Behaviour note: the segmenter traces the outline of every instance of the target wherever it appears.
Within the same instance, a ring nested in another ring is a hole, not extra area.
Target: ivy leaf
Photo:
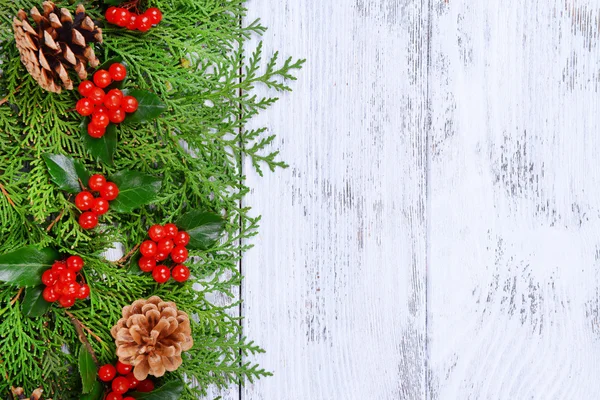
[[[127,123],[140,123],[147,122],[156,118],[168,108],[156,94],[144,90],[136,89],[128,89],[123,90],[123,94],[135,97],[138,102],[138,110],[127,116],[124,122]]]
[[[84,146],[89,154],[97,160],[111,166],[113,165],[113,159],[117,144],[117,140],[116,125],[112,123],[108,125],[105,135],[100,139],[92,138],[87,132],[88,119],[84,119],[80,127],[82,137]]]
[[[41,316],[46,313],[49,308],[51,304],[43,299],[42,294],[45,286],[40,286],[30,287],[25,290],[25,294],[22,303],[22,311],[24,315],[31,317],[37,317]]]
[[[190,236],[190,241],[187,247],[194,249],[207,250],[213,246],[218,240],[225,227],[225,220],[219,215],[215,213],[195,210],[182,215],[175,224],[181,229],[187,232]]]
[[[35,246],[31,245],[0,256],[0,281],[17,286],[26,287],[36,286],[40,284],[42,273],[51,266],[58,257],[58,253],[54,250],[50,248],[39,250]]]
[[[124,213],[128,213],[139,207],[150,203],[155,200],[162,185],[161,178],[134,171],[121,171],[110,177],[110,181],[114,182],[119,187],[119,193],[117,198],[111,202],[110,207],[118,212]]]
[[[86,184],[89,178],[89,173],[85,168],[83,164],[72,158],[64,155],[56,154],[44,154],[43,157],[53,182],[57,184],[60,189],[72,193],[79,193],[81,190],[80,182]]]
[[[80,348],[78,362],[79,370],[82,382],[82,392],[86,394],[91,392],[96,381],[97,368],[95,364],[94,360],[92,356],[83,343]]]
[[[101,399],[102,395],[104,394],[104,390],[103,386],[100,382],[96,380],[93,385],[89,393],[81,395],[79,399],[82,400],[97,400]]]
[[[179,381],[172,381],[155,390],[151,392],[146,393],[134,392],[127,395],[130,395],[136,399],[141,400],[178,400],[181,398],[184,388],[183,382]]]

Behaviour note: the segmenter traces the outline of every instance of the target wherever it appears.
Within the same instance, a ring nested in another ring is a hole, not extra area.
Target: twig
[[[16,296],[11,300],[10,305],[12,306],[18,299],[21,295],[24,289],[24,287],[21,287],[18,292]]]
[[[2,191],[2,192],[7,199],[10,204],[15,208],[17,207],[10,197],[4,186],[0,182],[0,191]]]
[[[95,362],[98,363],[97,357],[84,332],[84,329],[93,337],[99,342],[102,343],[102,340],[87,327],[80,322],[73,314],[66,310],[64,312],[68,315],[78,334],[79,339],[86,348],[91,355]]]
[[[64,208],[60,213],[52,222],[47,228],[47,232],[49,232],[56,223],[63,217],[65,210]]]
[[[116,262],[117,265],[121,265],[125,263],[129,257],[130,257],[136,252],[140,245],[141,244],[137,244],[133,249]]]
[[[10,95],[0,100],[0,106],[7,102]],[[11,95],[15,94],[16,93],[20,90],[21,86],[19,85],[13,92]]]

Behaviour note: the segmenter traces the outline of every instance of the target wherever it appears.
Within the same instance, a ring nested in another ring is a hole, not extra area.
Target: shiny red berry
[[[152,26],[152,22],[151,21],[150,16],[146,15],[147,14],[142,14],[137,17],[136,23],[136,27],[139,31],[143,32],[147,32]]]
[[[158,265],[153,269],[152,274],[153,278],[156,282],[160,283],[164,283],[168,281],[170,277],[170,272],[169,268],[164,265]]]
[[[98,371],[98,376],[101,381],[106,382],[112,381],[115,377],[117,372],[116,369],[113,365],[109,364],[104,364],[106,365],[101,366]]]
[[[171,223],[169,223],[164,225],[165,233],[165,237],[169,238],[174,239],[178,233],[178,229],[176,225]]]
[[[77,274],[76,272],[70,269],[65,269],[67,270],[61,271],[59,279],[62,283],[68,283],[73,282],[76,280]]]
[[[123,399],[122,395],[114,392],[111,392],[106,395],[105,400],[123,400]]]
[[[87,129],[88,135],[94,138],[100,138],[105,135],[106,129],[107,128],[97,126],[92,123],[89,123]]]
[[[98,218],[97,214],[94,213],[89,211],[85,211],[87,212],[82,213],[79,218],[79,223],[82,228],[87,230],[92,229],[97,226],[98,222]]]
[[[123,122],[126,116],[126,115],[125,111],[121,108],[117,108],[109,111],[108,114],[110,122],[111,122],[115,124],[119,124]]]
[[[105,128],[109,125],[110,121],[108,114],[109,113],[101,112],[97,110],[93,112],[91,120],[91,124],[92,124],[99,127]]]
[[[156,242],[149,240],[145,240],[147,241],[142,242],[140,246],[140,251],[143,256],[148,257],[152,257],[156,255],[157,251],[157,246]]]
[[[119,361],[117,361],[116,368],[118,373],[122,375],[126,375],[132,371],[133,367],[132,365],[126,364]]]
[[[59,280],[59,282],[57,282],[61,284],[61,291],[62,295],[75,297],[79,291],[80,287],[80,285],[76,282],[70,282],[66,283]]]
[[[189,269],[184,265],[178,265],[173,268],[172,272],[172,276],[175,281],[179,282],[183,282],[188,280],[189,279],[190,273]]]
[[[103,89],[104,88],[108,86],[112,83],[112,79],[108,71],[104,70],[99,70],[94,73],[93,77],[93,81],[96,86]]]
[[[111,201],[117,198],[119,193],[119,190],[116,184],[112,182],[107,182],[104,186],[100,191],[100,193],[101,197],[107,200]]]
[[[128,24],[126,25],[126,29],[131,30],[136,30],[137,28],[137,20],[139,16],[137,14],[131,13],[130,15]]]
[[[92,191],[100,191],[104,185],[105,185],[106,181],[105,177],[99,174],[94,174],[89,178],[88,183],[88,185]]]
[[[94,198],[92,194],[91,193],[87,191],[83,191],[83,192],[78,193],[75,198],[75,204],[77,208],[83,211],[89,210],[92,207]]]
[[[90,90],[88,95],[87,97],[96,105],[100,105],[103,101],[105,94],[105,93],[102,89],[98,87],[95,87]]]
[[[154,258],[150,257],[141,257],[138,262],[138,265],[141,271],[146,272],[151,272],[156,265],[156,262]]]
[[[57,301],[60,297],[60,295],[56,293],[55,288],[51,286],[47,286],[44,290],[43,289],[42,296],[44,300],[51,303]]]
[[[113,93],[110,92],[105,95],[103,102],[104,105],[110,110],[118,109],[121,105],[121,103],[122,97],[117,94],[113,92]]]
[[[158,242],[166,236],[166,232],[163,226],[159,225],[154,225],[149,228],[148,233],[150,237],[153,241]]]
[[[88,116],[92,114],[95,108],[94,104],[90,99],[86,98],[81,98],[76,104],[76,111],[82,116]]]
[[[125,9],[121,8],[118,8],[115,14],[114,23],[120,27],[126,27],[128,24],[130,17],[131,13]]]
[[[133,373],[131,372],[130,372],[126,374],[126,378],[128,379],[129,383],[129,388],[131,389],[135,389],[139,385],[140,381],[136,379]]]
[[[162,261],[166,260],[169,256],[169,253],[165,252],[157,252],[157,253],[154,257],[156,261]]]
[[[122,101],[121,106],[125,112],[130,113],[132,113],[136,111],[138,107],[138,102],[136,98],[132,96],[124,96],[123,100]]]
[[[169,253],[174,249],[175,245],[172,239],[166,238],[164,238],[158,242],[158,252],[164,252]]]
[[[152,24],[155,25],[160,23],[162,19],[162,12],[157,8],[154,7],[147,9],[145,13],[149,17]]]
[[[149,379],[145,379],[139,383],[136,389],[139,392],[147,393],[148,392],[152,392],[154,389],[154,383]]]
[[[114,393],[121,394],[126,393],[129,389],[129,382],[127,378],[123,377],[116,377],[112,382],[111,387]]]
[[[107,95],[110,94],[118,96],[121,100],[123,99],[124,95],[122,91],[120,89],[116,88],[115,89],[111,89],[107,94]]]
[[[52,270],[56,272],[59,272],[67,268],[66,263],[63,261],[55,261],[52,266]]]
[[[183,246],[187,246],[190,240],[190,237],[188,233],[184,231],[179,231],[175,237],[173,242],[177,245]]]
[[[79,84],[78,89],[79,93],[84,97],[88,97],[91,92],[95,87],[95,85],[91,82],[92,81],[87,80],[83,81]]]
[[[176,263],[182,263],[186,261],[188,257],[188,250],[183,246],[178,246],[180,245],[176,246],[175,246],[171,253],[171,259]]]
[[[74,305],[75,303],[75,297],[70,295],[63,295],[58,300],[60,305],[65,308],[68,308]]]
[[[125,79],[126,75],[126,68],[123,64],[119,63],[114,63],[109,67],[109,71],[111,78],[115,81],[121,81]]]
[[[133,397],[129,396],[122,399],[123,400],[137,400]]]
[[[45,271],[44,272],[41,279],[43,284],[47,286],[53,286],[59,278],[59,274],[51,269],[49,269]]]
[[[83,284],[81,285],[80,285],[79,289],[76,295],[76,298],[81,299],[85,299],[89,297],[90,293],[90,288],[87,284]]]
[[[114,6],[112,6],[108,8],[105,14],[106,21],[112,24],[116,23],[115,22],[115,18],[118,8]]]
[[[83,267],[84,266],[84,262],[82,258],[78,255],[74,255],[67,258],[66,263],[67,267],[75,272],[79,272]]]
[[[101,197],[95,199],[92,207],[92,211],[99,215],[102,215],[109,211],[109,204],[108,200],[105,199]]]

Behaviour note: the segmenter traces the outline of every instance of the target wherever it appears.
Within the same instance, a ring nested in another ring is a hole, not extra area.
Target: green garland
[[[239,204],[248,191],[240,168],[242,156],[249,157],[259,172],[262,164],[271,169],[285,165],[276,159],[277,153],[267,150],[274,137],[264,137],[264,130],[244,130],[246,123],[261,110],[273,104],[277,98],[256,98],[251,92],[258,83],[279,91],[291,90],[285,83],[304,61],[277,62],[277,53],[263,64],[260,44],[249,59],[244,59],[248,38],[264,34],[265,28],[257,21],[243,27],[240,22],[245,15],[244,0],[151,0],[143,5],[158,7],[163,11],[163,21],[147,33],[133,32],[104,23],[104,44],[94,46],[101,62],[117,57],[128,65],[128,79],[123,88],[140,89],[155,93],[167,107],[160,117],[149,123],[117,125],[114,163],[101,161],[81,139],[82,119],[73,109],[79,97],[76,90],[55,94],[42,90],[22,66],[14,41],[11,23],[18,10],[41,6],[41,0],[0,0],[0,226],[0,255],[33,245],[38,249],[51,248],[64,255],[79,255],[85,260],[84,276],[91,289],[91,299],[78,301],[68,312],[53,303],[41,316],[33,316],[18,285],[0,282],[0,398],[5,398],[12,386],[23,386],[26,394],[43,385],[44,398],[80,399],[83,381],[78,372],[78,350],[82,344],[73,320],[80,322],[99,364],[116,362],[115,346],[109,330],[120,317],[122,307],[138,299],[155,295],[172,302],[191,316],[194,347],[185,354],[183,366],[157,380],[157,385],[171,387],[193,377],[198,385],[183,385],[181,399],[197,399],[212,385],[223,387],[270,374],[242,358],[263,350],[242,336],[239,319],[230,315],[228,307],[217,307],[206,298],[217,292],[233,297],[232,289],[241,283],[236,264],[248,246],[242,241],[255,234],[259,220]],[[225,217],[223,238],[207,250],[190,251],[196,262],[188,264],[193,277],[183,285],[172,281],[159,286],[149,274],[140,274],[135,265],[135,255],[120,263],[108,261],[101,255],[116,242],[122,243],[127,254],[146,238],[149,225],[173,222],[190,210],[212,211]],[[81,162],[89,172],[110,176],[127,169],[159,178],[163,181],[152,203],[127,212],[110,211],[102,217],[102,226],[87,232],[76,223],[79,212],[73,204],[73,196],[53,182],[44,155],[61,153]],[[107,6],[99,1],[83,1],[88,15],[101,22]],[[55,2],[74,11],[74,2]]]

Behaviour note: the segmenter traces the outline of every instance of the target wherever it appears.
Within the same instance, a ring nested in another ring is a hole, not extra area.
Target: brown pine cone
[[[193,347],[189,317],[186,313],[178,310],[176,304],[172,302],[163,302],[157,295],[146,300],[142,299],[135,301],[132,305],[123,307],[122,317],[110,331],[115,340],[119,361],[126,364],[135,366],[133,372],[136,379],[145,380],[149,374],[159,378],[167,371],[174,371],[181,365],[182,361],[181,353]]]
[[[41,87],[52,92],[61,93],[61,85],[68,90],[73,90],[73,83],[69,76],[69,69],[75,70],[80,79],[87,79],[86,67],[97,67],[99,62],[90,43],[102,43],[102,30],[96,26],[90,17],[86,15],[84,6],[79,4],[74,18],[66,8],[58,8],[50,1],[44,1],[42,15],[35,6],[30,13],[33,20],[33,26],[29,21],[27,13],[21,9],[13,22],[13,27],[16,44],[21,56],[22,61],[28,71]]]
[[[21,400],[25,399],[34,400],[40,400],[42,395],[43,391],[41,388],[35,389],[30,397],[27,397],[24,393],[24,389],[20,387],[16,388],[12,387],[11,390],[14,399],[17,399]],[[48,400],[53,400],[51,399],[45,399]]]

